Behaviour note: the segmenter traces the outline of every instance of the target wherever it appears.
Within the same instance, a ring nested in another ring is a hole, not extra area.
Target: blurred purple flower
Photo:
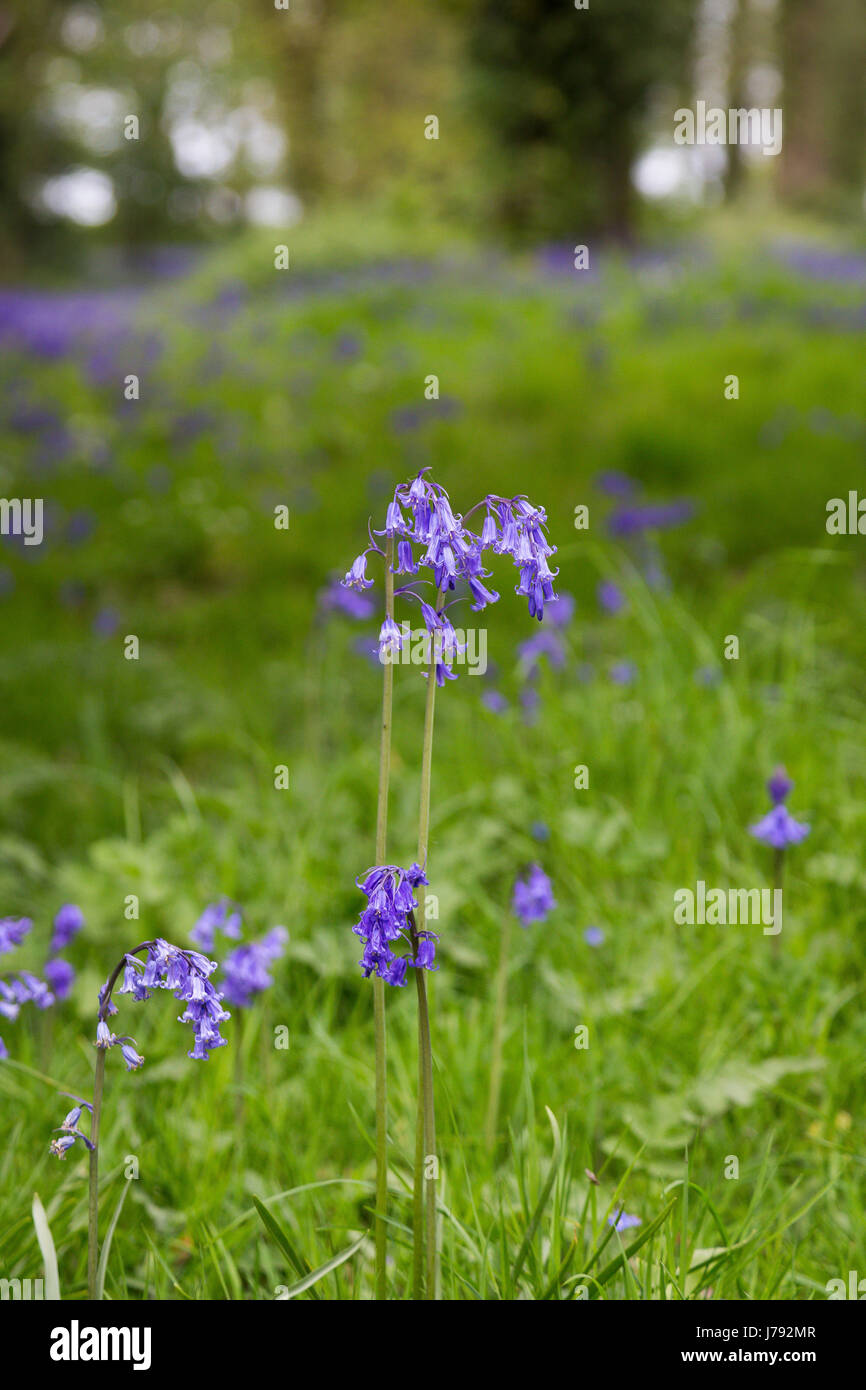
[[[556,904],[553,895],[551,881],[538,863],[533,863],[523,878],[518,878],[514,885],[512,901],[512,910],[525,928],[535,922],[543,921]]]

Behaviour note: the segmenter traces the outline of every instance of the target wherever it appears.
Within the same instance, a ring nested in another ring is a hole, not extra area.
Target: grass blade
[[[32,1215],[37,1238],[44,1263],[45,1300],[60,1301],[59,1273],[55,1247],[45,1211],[38,1194],[34,1193],[32,1204]]]

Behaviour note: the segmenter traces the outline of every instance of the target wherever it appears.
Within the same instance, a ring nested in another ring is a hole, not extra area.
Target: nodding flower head
[[[53,934],[50,946],[50,952],[53,956],[65,948],[84,925],[84,915],[81,909],[73,904],[65,904],[59,910],[54,918],[53,929]]]
[[[359,591],[372,587],[374,581],[367,576],[366,569],[368,551],[365,551],[354,560],[343,581],[345,587]]]
[[[553,894],[551,880],[536,862],[531,865],[524,877],[518,877],[513,888],[512,910],[523,926],[527,927],[534,922],[543,921],[556,904]]]
[[[82,1115],[82,1111],[86,1109],[92,1116],[93,1107],[90,1103],[76,1097],[72,1097],[76,1102],[72,1109],[67,1113],[62,1123],[55,1132],[61,1136],[52,1140],[49,1147],[50,1154],[61,1159],[65,1158],[66,1154],[73,1146],[76,1140],[81,1140],[87,1150],[92,1150],[95,1146],[87,1135],[82,1132],[79,1126]]]
[[[176,999],[188,1005],[178,1021],[193,1024],[194,1048],[187,1055],[198,1060],[207,1059],[210,1051],[227,1044],[219,1032],[219,1023],[231,1016],[221,1005],[223,995],[214,988],[208,979],[218,965],[195,950],[178,948],[162,938],[156,938],[141,945],[123,957],[112,975],[100,991],[96,1046],[107,1049],[119,1045],[129,1071],[140,1067],[144,1059],[137,1052],[132,1039],[115,1035],[104,1020],[117,1011],[110,997],[116,980],[123,972],[123,984],[118,992],[130,994],[137,1000],[147,1000],[155,988],[171,991]],[[146,953],[144,961],[137,959],[141,951]]]
[[[121,1041],[121,1053],[126,1064],[127,1071],[131,1071],[139,1069],[144,1061],[144,1057],[137,1052],[133,1039],[128,1038]]]
[[[425,873],[416,863],[407,869],[390,864],[371,868],[356,881],[369,902],[352,931],[366,943],[360,964],[365,977],[375,974],[393,986],[403,986],[406,982],[407,967],[434,970],[436,934],[416,930],[413,913],[418,904],[413,891],[428,882]],[[398,955],[392,947],[401,942],[410,949],[408,954]]]
[[[756,838],[778,851],[782,851],[791,845],[801,842],[811,832],[809,824],[797,822],[784,804],[793,787],[793,782],[788,778],[785,767],[778,765],[767,783],[767,789],[773,804],[771,810],[757,823],[750,827],[750,833]]]
[[[485,497],[464,517],[454,511],[445,488],[428,478],[426,467],[413,479],[397,487],[387,509],[384,529],[375,533],[397,543],[393,573],[416,575],[422,567],[430,569],[435,588],[443,594],[464,582],[476,612],[499,600],[499,594],[485,582],[492,576],[483,561],[484,554],[510,554],[521,575],[515,592],[527,598],[530,615],[542,620],[545,604],[556,601],[552,583],[558,571],[550,568],[549,558],[555,551],[546,538],[547,514],[521,496],[508,499],[491,494]],[[354,561],[343,582],[349,588],[361,590],[372,584],[366,573],[367,556],[372,552],[385,555],[370,533],[371,545]],[[466,525],[471,514],[483,508],[485,513],[479,534]],[[380,641],[395,641],[390,627],[380,635]],[[438,682],[451,677],[447,671],[436,671]]]

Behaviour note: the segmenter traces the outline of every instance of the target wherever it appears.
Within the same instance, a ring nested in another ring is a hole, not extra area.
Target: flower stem
[[[507,995],[507,985],[511,930],[511,917],[506,913],[502,924],[500,942],[500,954],[496,985],[496,995],[488,1106],[485,1129],[485,1144],[488,1152],[492,1154],[495,1144],[503,1066],[503,1053]]]
[[[387,1132],[385,982],[376,975],[373,981],[375,1043],[376,1180],[375,1229],[375,1290],[378,1301],[387,1297],[386,1263],[387,1247],[387,1191],[388,1187]],[[383,667],[383,690],[376,837],[376,863],[379,867],[385,863],[391,751],[391,739],[393,700],[393,663],[387,661]],[[392,571],[394,544],[393,537],[388,536],[385,547],[385,611],[387,617],[394,618],[394,577]]]
[[[424,1193],[426,1213],[425,1295],[429,1301],[437,1297],[436,1182],[436,1176],[425,1178],[425,1166],[432,1161],[435,1175],[435,1115],[433,1085],[432,1051],[426,981],[426,972],[419,967],[415,972],[418,1003],[419,1091],[418,1101],[419,1115],[416,1133],[416,1152],[414,1182],[415,1210],[414,1249],[416,1277],[416,1297],[420,1296],[417,1286],[417,1274],[420,1258],[421,1235],[419,1218],[420,1208],[420,1193]],[[419,818],[418,864],[426,868],[429,832],[433,737],[436,687],[434,660],[430,662],[427,674],[428,681],[422,754]],[[417,932],[424,932],[426,907],[423,893],[420,893],[417,917]],[[423,1133],[423,1145],[418,1144],[418,1135]]]
[[[783,849],[777,848],[774,853],[774,892],[782,892],[784,877],[784,861],[785,853]],[[772,938],[772,953],[775,960],[779,958],[781,947],[779,932],[775,932]],[[775,913],[775,895],[774,897],[774,915]]]
[[[94,1080],[93,1106],[90,1132],[90,1136],[93,1146],[89,1154],[88,1252],[88,1297],[92,1300],[97,1299],[98,1237],[98,1171],[99,1135],[105,1068],[106,1050],[97,1047]]]

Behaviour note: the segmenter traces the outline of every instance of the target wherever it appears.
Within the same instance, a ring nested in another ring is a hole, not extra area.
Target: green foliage
[[[203,904],[225,893],[242,903],[252,934],[283,921],[292,938],[272,991],[245,1019],[242,1077],[234,1071],[238,1034],[206,1064],[190,1063],[173,1001],[122,1002],[120,1019],[147,1059],[131,1076],[109,1058],[102,1141],[103,1239],[117,1218],[103,1273],[107,1298],[369,1298],[372,1288],[373,1018],[351,927],[361,904],[353,881],[372,859],[380,676],[351,649],[357,630],[316,610],[319,586],[348,567],[395,482],[430,462],[461,510],[487,490],[528,493],[547,507],[564,589],[579,599],[563,670],[541,670],[537,722],[523,721],[516,645],[531,629],[505,568],[495,578],[505,600],[488,613],[489,653],[510,708],[494,716],[468,674],[444,691],[437,712],[430,875],[440,905],[441,969],[432,979],[444,1297],[465,1298],[823,1298],[827,1279],[866,1265],[863,1174],[862,843],[864,829],[862,538],[826,536],[825,501],[861,484],[862,382],[852,334],[863,292],[794,277],[754,246],[748,258],[706,249],[635,268],[611,260],[592,277],[544,275],[528,260],[322,268],[218,306],[212,279],[150,297],[142,321],[163,342],[135,408],[119,411],[119,381],[96,384],[72,361],[7,360],[6,376],[70,422],[71,444],[34,475],[33,436],[4,432],[3,495],[23,495],[39,475],[56,520],[35,559],[11,548],[3,559],[16,584],[0,605],[3,698],[0,867],[3,911],[35,918],[27,965],[41,966],[52,914],[65,899],[81,902],[88,925],[68,954],[80,973],[69,1004],[2,1027],[12,1058],[1,1065],[0,1266],[7,1277],[35,1277],[43,1267],[30,1202],[40,1192],[66,1298],[84,1292],[87,1156],[47,1156],[66,1092],[90,1094],[95,991],[123,949],[156,932],[183,942]],[[781,759],[797,782],[791,808],[814,828],[789,859],[781,953],[755,928],[675,927],[673,890],[696,883],[769,885],[770,857],[746,832],[765,808],[764,776]],[[389,993],[390,1293],[404,1298],[409,1274],[416,1056],[411,992]],[[545,925],[514,933],[500,1131],[492,1156],[483,1141],[499,926],[518,867],[537,857],[551,876],[559,906]],[[607,537],[597,472],[626,468],[656,501],[687,493],[699,504],[694,521],[660,540],[670,586],[651,588],[638,555]],[[413,855],[423,681],[397,669],[390,857]],[[594,589],[602,576],[620,583],[630,607],[616,619],[599,612]],[[422,398],[431,371],[462,408],[446,414]],[[65,540],[68,517],[86,506],[96,525],[83,545]],[[638,674],[629,688],[608,680],[610,664],[628,658]],[[430,408],[414,428],[395,428],[394,411]],[[642,1222],[617,1232],[607,1219],[622,1208]],[[727,633],[740,635],[740,661],[721,659]],[[119,620],[107,636],[92,622],[109,605]],[[140,661],[123,660],[125,634],[140,636]],[[726,373],[740,375],[740,400],[723,399]],[[575,764],[590,766],[590,790],[573,789]],[[577,504],[590,504],[590,531],[573,528]],[[272,525],[278,503],[292,509],[288,533]],[[274,790],[273,768],[290,766],[290,790]],[[127,894],[140,897],[140,921],[123,917]],[[606,933],[595,950],[583,938],[590,923]],[[244,1089],[244,1124],[235,1123],[235,1087]],[[273,1047],[277,1026],[289,1028],[290,1049]],[[139,1179],[123,1177],[127,1155],[139,1159]],[[177,428],[196,410],[201,430]]]

